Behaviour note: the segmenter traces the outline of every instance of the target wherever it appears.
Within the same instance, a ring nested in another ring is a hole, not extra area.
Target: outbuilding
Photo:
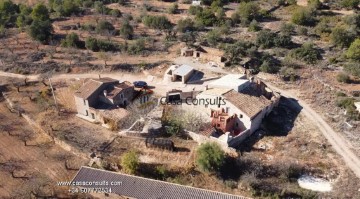
[[[219,79],[214,81],[209,84],[209,88],[216,88],[233,89],[238,92],[239,92],[244,89],[250,85],[250,81],[246,78],[246,75],[238,74],[229,74],[225,76],[224,76]]]

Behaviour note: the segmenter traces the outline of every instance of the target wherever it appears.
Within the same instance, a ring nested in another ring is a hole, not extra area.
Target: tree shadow
[[[143,177],[159,180],[164,180],[167,178],[174,178],[179,175],[180,175],[180,172],[171,170],[164,168],[163,171],[159,171],[163,169],[158,169],[163,166],[162,164],[152,163],[140,163],[139,168],[137,172]]]
[[[273,111],[264,119],[262,123],[261,128],[250,136],[240,145],[236,148],[242,152],[248,152],[256,150],[262,151],[262,149],[254,149],[254,145],[265,136],[275,136],[279,137],[282,136],[286,136],[290,133],[294,126],[295,121],[302,109],[302,107],[295,98],[288,98],[281,96],[278,107],[274,107]]]

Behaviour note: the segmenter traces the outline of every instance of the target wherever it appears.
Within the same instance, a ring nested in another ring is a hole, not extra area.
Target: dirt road
[[[309,119],[315,123],[318,127],[321,132],[333,147],[338,154],[342,156],[346,164],[355,174],[360,179],[360,160],[353,152],[348,146],[347,142],[324,121],[321,116],[312,109],[308,104],[301,100],[296,98],[296,95],[288,91],[283,90],[276,87],[268,83],[267,84],[270,88],[281,93],[282,96],[290,98],[297,99],[298,104],[302,105],[302,111],[306,116]]]
[[[321,132],[333,147],[338,154],[342,156],[345,162],[351,170],[355,173],[358,178],[360,178],[360,160],[353,152],[350,148],[345,140],[337,133],[323,120],[321,116],[302,100],[298,100],[298,102],[303,108],[302,110],[307,117],[316,123]],[[61,74],[53,76],[52,79],[59,80],[63,79],[78,78],[97,78],[99,73],[89,73],[87,74]],[[105,77],[110,77],[118,79],[125,79],[129,81],[138,79],[142,79],[140,77],[131,74],[117,73],[109,73],[107,74],[101,74],[101,76]],[[0,76],[9,77],[24,78],[26,77],[30,80],[35,80],[39,77],[36,75],[26,76],[17,74],[2,72],[0,70]],[[295,94],[278,88],[272,85],[267,82],[267,85],[272,89],[279,92],[286,97],[297,99]],[[161,90],[161,93],[169,89],[169,84],[163,83],[159,79],[156,84],[156,90]]]

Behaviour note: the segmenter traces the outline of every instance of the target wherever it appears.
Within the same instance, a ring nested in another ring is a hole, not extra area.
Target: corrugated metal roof
[[[121,182],[121,184],[117,186],[112,186],[110,185],[106,186],[94,185],[82,186],[80,187],[95,188],[111,188],[112,193],[124,196],[140,199],[246,199],[245,197],[233,195],[225,193],[218,192],[186,186],[171,183],[124,174],[102,170],[92,168],[88,167],[82,167],[79,171],[75,177],[72,182],[100,182],[107,181],[108,183],[115,182]]]
[[[177,75],[182,76],[186,75],[194,70],[194,68],[188,65],[182,65],[180,66],[176,69],[173,71],[173,74]]]

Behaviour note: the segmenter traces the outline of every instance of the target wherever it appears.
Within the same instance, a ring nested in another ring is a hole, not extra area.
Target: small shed
[[[169,139],[152,138],[146,138],[145,143],[146,147],[151,148],[158,148],[173,151],[175,150],[174,142]]]
[[[194,68],[188,65],[181,65],[172,72],[173,77],[173,81],[180,81],[185,84],[190,78],[191,76],[194,72]]]

